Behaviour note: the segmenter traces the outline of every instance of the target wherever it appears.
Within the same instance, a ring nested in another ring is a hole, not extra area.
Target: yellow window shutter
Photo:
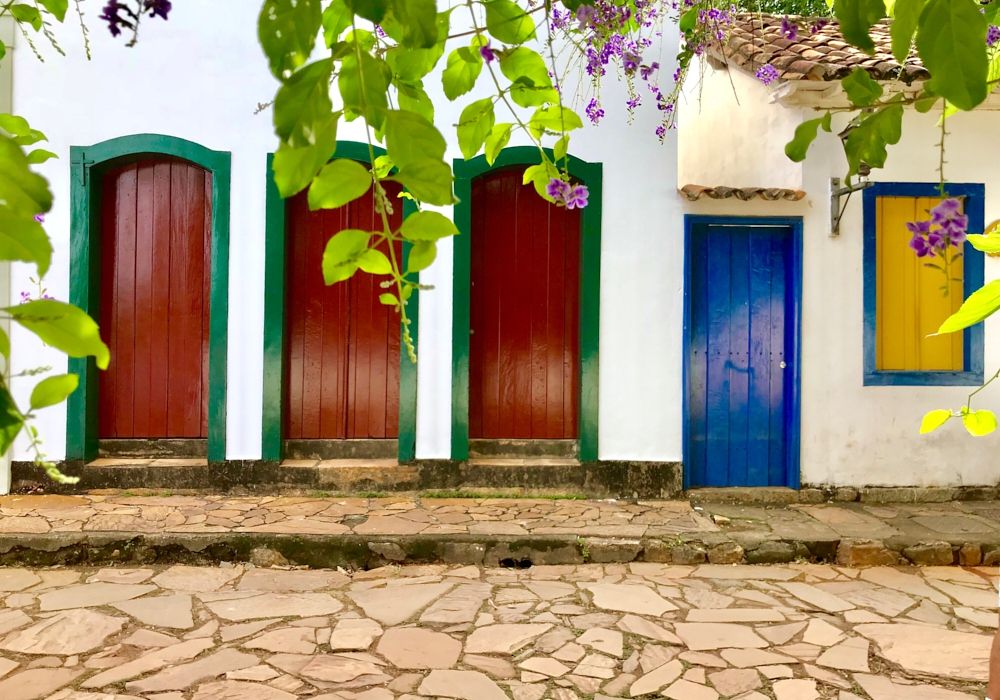
[[[954,257],[956,248],[949,249],[948,281],[940,268],[945,262],[940,256],[918,258],[908,244],[912,236],[904,224],[911,221],[929,220],[930,210],[940,202],[939,198],[879,197],[876,201],[876,366],[878,370],[941,371],[964,371],[963,333],[931,337],[943,321],[961,306],[964,295],[962,256]]]

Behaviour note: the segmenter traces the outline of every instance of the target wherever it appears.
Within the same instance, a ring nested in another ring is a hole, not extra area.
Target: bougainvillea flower
[[[488,64],[492,63],[495,59],[497,57],[491,48],[489,40],[486,45],[482,46],[479,50],[480,54],[484,61]]]
[[[783,18],[781,24],[781,33],[783,37],[791,41],[795,41],[797,37],[798,27],[795,23],[791,22],[786,18]]]

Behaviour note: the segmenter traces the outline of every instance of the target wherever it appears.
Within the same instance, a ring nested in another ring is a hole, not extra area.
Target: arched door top
[[[71,256],[70,301],[86,311],[100,323],[101,227],[102,176],[113,168],[151,158],[177,158],[202,168],[212,174],[211,208],[212,212],[211,241],[208,423],[208,461],[223,461],[226,457],[226,434],[228,298],[231,156],[229,152],[215,151],[185,139],[159,134],[134,134],[111,139],[89,146],[71,146]],[[98,370],[92,360],[70,358],[70,371],[80,375],[80,388],[69,397],[67,419],[67,459],[90,461],[98,456]]]

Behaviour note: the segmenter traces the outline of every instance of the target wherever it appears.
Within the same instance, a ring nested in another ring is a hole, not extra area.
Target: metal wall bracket
[[[861,180],[857,184],[841,187],[841,182],[840,178],[834,177],[830,179],[830,237],[838,237],[840,234],[840,225],[842,217],[852,193],[871,187],[874,183],[867,180]],[[840,201],[846,195],[847,198],[842,207]]]

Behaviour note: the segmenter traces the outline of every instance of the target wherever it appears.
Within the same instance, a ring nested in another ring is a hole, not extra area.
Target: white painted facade
[[[197,3],[176,3],[168,21],[146,20],[137,47],[128,49],[90,15],[93,61],[86,61],[81,38],[73,22],[58,28],[66,59],[43,47],[45,62],[39,62],[24,41],[14,41],[14,110],[51,138],[48,147],[61,157],[39,167],[56,193],[54,207],[45,224],[56,249],[46,286],[55,298],[69,298],[69,149],[135,133],[157,133],[189,139],[208,148],[232,153],[229,315],[227,458],[258,459],[261,455],[262,362],[264,302],[265,158],[277,146],[269,110],[255,117],[256,105],[272,100],[276,87],[256,38],[257,3],[240,0],[215,0]],[[677,461],[681,458],[682,203],[676,192],[676,134],[672,132],[663,146],[654,134],[659,114],[651,105],[638,110],[633,126],[626,125],[625,88],[610,75],[605,78],[602,98],[607,115],[600,127],[588,126],[574,136],[570,152],[581,159],[604,163],[600,355],[600,458]],[[421,278],[437,287],[421,296],[418,377],[417,457],[449,457],[451,422],[451,243],[439,245],[439,259]],[[65,372],[66,358],[42,346],[31,334],[14,329],[14,372],[44,364]],[[435,121],[449,143],[449,157],[460,157],[454,133],[461,107],[482,96],[474,92],[449,105],[436,78],[429,77],[428,91],[439,106]],[[66,407],[62,405],[43,410],[39,422],[51,458],[65,455]],[[31,268],[18,264],[13,271],[12,295],[30,289]],[[669,77],[677,40],[667,40],[658,59]],[[365,140],[357,123],[340,125],[340,140]],[[26,402],[31,383],[21,380],[14,384],[18,400]],[[15,446],[14,460],[28,459],[24,441]]]
[[[928,436],[919,436],[920,419],[928,410],[964,406],[971,387],[863,386],[863,222],[861,194],[855,194],[845,209],[839,238],[829,237],[829,179],[846,175],[847,163],[836,135],[846,124],[846,116],[834,120],[834,134],[821,133],[803,164],[793,164],[782,152],[800,122],[817,114],[808,107],[789,106],[775,99],[776,83],[769,88],[738,69],[716,71],[706,67],[701,84],[693,73],[679,128],[679,183],[710,186],[774,187],[804,190],[808,195],[800,202],[705,200],[685,204],[685,213],[721,216],[801,216],[804,222],[801,387],[801,479],[803,484],[911,486],[995,485],[1000,477],[1000,434],[972,439],[957,420]],[[1000,114],[992,110],[958,114],[950,120],[946,172],[949,182],[985,184],[985,218],[987,225],[1000,218],[1000,144],[993,136],[1000,124]],[[889,149],[888,167],[871,171],[873,182],[938,182],[939,113],[922,115],[908,109],[904,118],[902,141]],[[985,369],[988,377],[1000,367],[1000,318],[985,322]],[[1000,388],[992,386],[977,396],[977,407],[1000,409]],[[1000,277],[1000,260],[985,258],[985,281]]]

